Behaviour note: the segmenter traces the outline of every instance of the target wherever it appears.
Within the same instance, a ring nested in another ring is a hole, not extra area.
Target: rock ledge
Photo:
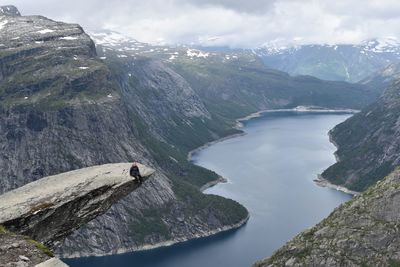
[[[0,196],[0,223],[12,232],[30,236],[34,239],[49,245],[61,240],[73,231],[89,221],[102,214],[113,204],[140,186],[129,174],[130,163],[115,163],[80,169],[56,175],[43,178]],[[139,164],[140,171],[145,180],[154,173],[153,169]]]

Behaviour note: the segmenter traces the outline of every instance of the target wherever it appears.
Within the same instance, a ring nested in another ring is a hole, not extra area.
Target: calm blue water
[[[220,195],[237,200],[250,210],[251,217],[247,225],[235,231],[231,231],[207,238],[150,251],[111,256],[65,260],[72,267],[89,267],[118,266],[141,267],[219,267],[223,266],[236,267],[249,266],[257,260],[269,255],[296,234],[318,222],[344,201],[349,200],[350,196],[332,189],[317,187],[313,181],[316,176],[335,161],[333,154],[336,148],[329,142],[327,134],[330,129],[350,116],[346,114],[326,114],[283,112],[279,113],[268,113],[244,123],[246,135],[223,141],[197,153],[192,157],[195,163],[212,170],[229,179],[228,184],[220,184],[208,190],[207,193]]]

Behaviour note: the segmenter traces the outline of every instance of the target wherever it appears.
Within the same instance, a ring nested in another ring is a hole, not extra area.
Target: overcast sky
[[[378,37],[398,37],[400,33],[400,0],[217,0],[0,0],[0,5],[11,4],[16,5],[24,15],[40,14],[56,20],[80,23],[85,29],[106,29],[115,30],[135,38],[140,41],[154,43],[158,42],[212,45],[228,45],[232,47],[242,47],[249,48],[256,47],[268,42],[289,43],[295,41],[301,43],[357,43],[363,40]]]

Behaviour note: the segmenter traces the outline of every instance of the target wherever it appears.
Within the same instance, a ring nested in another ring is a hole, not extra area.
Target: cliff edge
[[[84,168],[43,178],[19,188],[0,195],[0,224],[12,232],[29,236],[36,240],[49,245],[61,240],[72,232],[91,220],[107,211],[116,202],[140,186],[129,174],[130,163],[116,163]],[[145,181],[155,170],[143,165],[139,165],[140,171]]]

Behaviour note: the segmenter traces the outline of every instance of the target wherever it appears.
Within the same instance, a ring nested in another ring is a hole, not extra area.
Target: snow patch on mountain
[[[194,49],[187,49],[186,53],[188,57],[193,58],[195,57],[200,58],[207,58],[209,55],[209,53]]]

